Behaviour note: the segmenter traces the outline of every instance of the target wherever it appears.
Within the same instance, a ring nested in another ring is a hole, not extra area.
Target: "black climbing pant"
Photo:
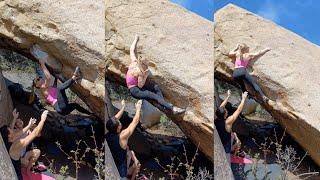
[[[243,92],[247,91],[245,86],[245,82],[246,82],[253,87],[255,91],[256,91],[263,97],[265,96],[258,84],[255,81],[251,75],[247,72],[246,68],[235,68],[233,73],[233,77],[236,82],[240,85],[240,87]]]
[[[57,96],[57,101],[54,105],[55,110],[60,114],[65,115],[70,114],[73,110],[77,110],[82,113],[84,113],[89,115],[93,114],[87,110],[80,106],[79,104],[75,103],[69,103],[65,91],[68,88],[75,82],[73,79],[69,79],[57,87],[58,91]]]
[[[152,100],[156,101],[164,108],[168,110],[172,110],[173,109],[173,105],[165,101],[161,91],[158,85],[146,85],[142,88],[140,88],[136,86],[131,88],[130,87],[130,92],[133,97],[139,99]]]

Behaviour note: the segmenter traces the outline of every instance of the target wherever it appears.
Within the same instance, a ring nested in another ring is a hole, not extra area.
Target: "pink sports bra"
[[[246,68],[248,66],[249,62],[249,60],[244,60],[246,59],[241,60],[240,58],[237,58],[235,62],[235,67],[238,68]]]
[[[138,79],[135,77],[131,75],[127,72],[126,77],[126,83],[128,88],[134,87],[138,85]]]
[[[48,90],[48,94],[46,99],[49,104],[54,105],[57,101],[57,95],[58,91],[57,88],[53,87],[49,87]]]

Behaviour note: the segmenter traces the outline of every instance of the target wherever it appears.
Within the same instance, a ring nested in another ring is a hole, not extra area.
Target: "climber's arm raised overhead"
[[[130,54],[131,62],[136,62],[137,60],[137,58],[135,52],[136,46],[139,39],[139,36],[137,35],[135,35],[135,38],[130,48]]]
[[[25,147],[29,145],[35,138],[39,136],[41,132],[45,122],[47,118],[48,110],[46,110],[42,113],[41,118],[41,119],[39,123],[34,129],[27,137],[20,139],[20,145],[21,147]]]
[[[227,103],[231,95],[231,90],[228,90],[227,92],[227,96],[224,100],[220,105],[219,107],[221,108],[226,106],[224,105],[228,104]]]
[[[228,56],[231,58],[236,56],[236,53],[239,48],[240,45],[238,43],[237,46],[232,50],[228,53]]]
[[[14,129],[15,124],[19,116],[19,111],[18,113],[16,109],[14,109],[12,113],[13,116],[13,120],[11,122],[9,127],[12,129]]]
[[[126,104],[125,101],[126,100],[122,100],[121,102],[122,106],[120,110],[115,116],[116,119],[119,120],[120,120],[120,119],[122,116],[125,109]]]
[[[48,87],[51,80],[51,75],[45,64],[45,61],[43,60],[39,60],[39,62],[43,71],[45,75],[45,86]]]
[[[134,131],[140,120],[140,114],[141,110],[142,100],[139,100],[136,104],[136,113],[132,121],[128,127],[122,131],[121,130],[120,137],[120,144],[123,149],[126,149],[129,137],[131,136]]]
[[[249,56],[249,60],[253,60],[257,59],[262,56],[266,53],[272,49],[268,48],[265,48],[265,49],[258,52],[253,53],[249,53],[248,56]]]
[[[232,126],[234,122],[235,122],[242,111],[244,106],[244,104],[248,94],[248,92],[244,92],[242,95],[242,99],[241,102],[238,107],[236,111],[230,116],[226,119],[226,130],[229,132],[231,132]]]

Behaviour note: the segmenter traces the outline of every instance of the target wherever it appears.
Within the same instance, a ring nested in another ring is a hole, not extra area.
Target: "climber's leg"
[[[262,91],[262,89],[260,87],[249,73],[246,71],[245,78],[246,82],[247,82],[253,87],[255,91],[259,93],[262,98],[263,96],[264,100],[266,97]]]
[[[70,79],[68,80],[62,84],[57,87],[58,91],[57,96],[57,101],[54,106],[55,109],[58,113],[63,114],[64,114],[64,110],[66,109],[68,104],[69,104],[68,99],[66,95],[65,90],[71,86],[75,81],[72,79]]]
[[[164,99],[162,92],[160,88],[157,84],[145,84],[143,88],[142,89],[150,91],[157,94],[159,96],[163,98]]]
[[[74,83],[75,83],[75,80],[74,79],[70,79],[61,84],[57,87],[60,91],[63,90],[67,89],[68,88]]]
[[[80,104],[74,103],[69,103],[71,104],[67,104],[62,110],[61,108],[60,114],[66,115],[71,113],[72,111],[76,110],[80,112],[88,115],[92,115],[92,113],[87,110],[79,105]]]
[[[154,100],[156,101],[165,108],[169,110],[171,110],[173,109],[173,105],[167,102],[160,96],[153,92],[147,90],[141,89],[137,87],[133,87],[129,89],[132,96],[138,99]]]
[[[244,83],[246,71],[244,68],[235,68],[233,73],[233,77],[235,81],[239,84],[242,91],[243,92],[248,91],[246,90],[245,81]]]

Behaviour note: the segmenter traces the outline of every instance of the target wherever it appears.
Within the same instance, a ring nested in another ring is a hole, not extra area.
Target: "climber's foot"
[[[172,110],[174,114],[180,114],[185,112],[187,110],[174,106]]]
[[[72,77],[76,82],[80,79],[81,79],[80,67],[78,66],[77,66],[73,74],[73,77]]]
[[[263,98],[263,102],[267,103],[267,105],[270,99],[268,97],[264,96],[261,98]]]

